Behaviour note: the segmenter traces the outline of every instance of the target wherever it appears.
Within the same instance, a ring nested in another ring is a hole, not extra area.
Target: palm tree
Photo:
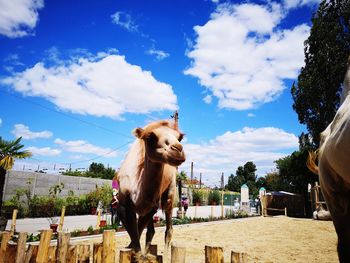
[[[15,159],[22,159],[32,156],[31,152],[27,151],[21,151],[21,149],[25,146],[19,143],[21,142],[22,136],[17,139],[12,141],[8,141],[4,140],[0,136],[0,212],[1,214],[2,203],[2,199],[4,187],[6,172],[6,171],[11,169],[13,167]]]

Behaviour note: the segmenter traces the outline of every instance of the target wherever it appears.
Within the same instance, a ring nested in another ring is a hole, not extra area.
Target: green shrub
[[[211,205],[218,205],[220,202],[221,195],[219,190],[212,190],[214,191],[210,191],[208,197],[208,203]]]

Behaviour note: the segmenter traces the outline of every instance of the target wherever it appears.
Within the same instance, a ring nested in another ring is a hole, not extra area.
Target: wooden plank
[[[102,263],[108,263],[113,262],[115,261],[116,247],[115,234],[115,230],[105,230],[103,233],[103,240],[102,259]]]
[[[47,260],[49,260],[46,262],[51,263],[55,263],[57,262],[57,258],[56,254],[57,250],[57,246],[49,246],[48,252],[48,256]]]
[[[247,253],[242,253],[231,251],[231,263],[246,263],[248,262],[248,258]]]
[[[93,262],[96,263],[101,263],[102,261],[102,249],[103,247],[101,243],[97,244],[94,244],[93,253]]]
[[[25,260],[26,249],[26,245],[27,233],[25,232],[20,232],[19,235],[17,244],[16,261],[14,262],[19,263],[23,263]]]
[[[51,229],[49,230],[43,230],[41,233],[38,252],[36,259],[36,263],[47,263],[48,261],[48,255],[51,239],[53,232]]]
[[[99,210],[98,213],[97,222],[96,229],[100,229],[101,214],[101,210]]]
[[[6,252],[4,262],[7,263],[14,263],[15,261],[17,248],[17,244],[9,244],[7,249]]]
[[[5,262],[5,258],[6,252],[8,248],[8,242],[10,241],[11,237],[11,233],[6,231],[7,232],[3,232],[2,237],[0,249],[0,263],[4,263]]]
[[[90,258],[90,246],[89,244],[85,245],[86,244],[79,244],[81,245],[77,245],[77,259],[79,263],[88,263]]]
[[[64,222],[64,219],[66,207],[64,205],[62,208],[60,220],[59,225],[59,229],[57,230],[62,231],[63,226]]]
[[[70,245],[68,248],[66,260],[66,263],[76,263],[77,261],[77,246],[75,245]]]
[[[119,263],[131,263],[132,255],[132,250],[130,249],[122,249],[120,250],[119,259]]]
[[[185,263],[186,259],[186,248],[184,247],[171,246],[171,263]]]
[[[28,249],[26,254],[24,263],[34,263],[35,261],[35,259],[37,255],[38,249],[38,245],[29,245]]]
[[[69,233],[59,232],[58,237],[57,244],[58,242],[57,247],[58,251],[57,252],[57,262],[60,263],[66,263],[66,260],[68,252],[69,243],[71,234]]]
[[[223,248],[221,247],[217,247],[205,246],[205,263],[224,263],[223,252]]]
[[[16,230],[16,222],[18,210],[16,209],[14,209],[13,212],[11,226],[10,232],[12,233],[12,236]]]

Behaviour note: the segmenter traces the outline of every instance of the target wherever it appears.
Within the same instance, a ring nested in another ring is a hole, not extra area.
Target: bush
[[[212,190],[214,191],[210,191],[208,197],[208,203],[211,205],[216,205],[220,203],[221,195],[219,190]]]
[[[192,195],[192,201],[193,205],[201,205],[201,195],[199,191],[197,190],[193,190]]]

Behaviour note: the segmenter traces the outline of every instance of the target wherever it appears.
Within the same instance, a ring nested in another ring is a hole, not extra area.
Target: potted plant
[[[212,205],[216,205],[220,203],[220,192],[218,190],[214,190],[210,192],[208,196],[208,203]]]
[[[57,231],[58,224],[58,219],[57,215],[59,210],[59,206],[63,206],[62,205],[60,201],[62,201],[58,199],[58,195],[62,190],[64,188],[64,184],[60,183],[52,186],[49,189],[49,198],[47,199],[46,208],[45,210],[47,214],[47,218],[50,224],[50,230],[51,228],[55,234]]]
[[[192,195],[192,199],[193,205],[199,206],[200,204],[201,206],[201,195],[199,191],[197,190],[193,190]]]

